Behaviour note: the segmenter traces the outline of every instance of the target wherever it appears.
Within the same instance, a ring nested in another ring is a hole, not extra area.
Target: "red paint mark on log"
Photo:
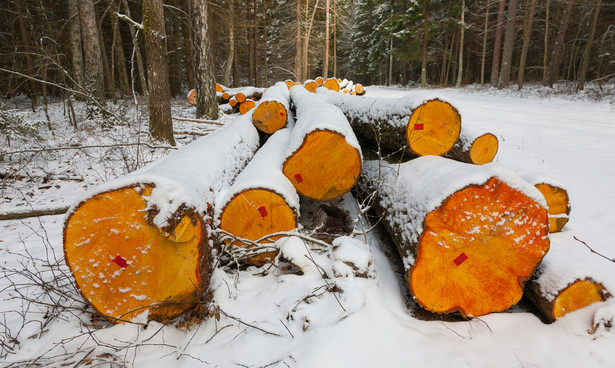
[[[294,176],[297,182],[297,183],[301,183],[303,182],[303,178],[302,178],[301,174],[297,174]]]
[[[464,253],[462,252],[454,261],[454,262],[457,266],[461,265],[464,261],[468,259],[468,256]]]
[[[424,128],[424,124],[420,123],[422,124],[415,124],[414,126],[414,130],[423,130]]]
[[[122,268],[126,268],[128,265],[125,259],[118,255],[113,261],[115,263]]]
[[[262,206],[258,208],[258,210],[260,213],[261,217],[266,217],[268,214],[266,208],[263,206]]]

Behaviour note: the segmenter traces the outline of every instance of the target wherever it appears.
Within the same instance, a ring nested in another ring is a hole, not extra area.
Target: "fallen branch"
[[[53,147],[38,149],[33,149],[0,153],[0,157],[11,155],[27,153],[36,153],[57,151],[68,150],[76,150],[94,148],[112,148],[117,147],[140,146],[144,146],[151,149],[170,149],[177,150],[177,147],[167,146],[156,146],[145,143],[139,142],[133,143],[118,144],[104,145],[81,146],[61,147]]]
[[[34,217],[54,215],[63,214],[67,212],[70,207],[69,205],[62,204],[55,207],[46,206],[42,207],[36,207],[16,208],[5,211],[0,212],[0,220],[8,220],[21,219],[25,218]]]
[[[573,236],[573,238],[584,245],[593,253],[611,262],[615,263],[615,258],[609,258],[606,256],[596,251],[592,248],[585,242],[579,239],[575,236]]]
[[[186,118],[176,117],[172,117],[173,120],[184,121],[189,122],[193,122],[209,124],[222,126],[226,124],[224,124],[216,121],[199,119]]]

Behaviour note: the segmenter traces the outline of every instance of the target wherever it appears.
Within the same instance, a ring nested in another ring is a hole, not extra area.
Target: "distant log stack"
[[[522,178],[537,188],[544,196],[549,208],[549,232],[552,233],[560,232],[568,221],[571,209],[570,199],[568,193],[563,184],[552,178],[538,173],[526,170],[515,170]]]
[[[192,105],[196,105],[196,89],[191,89],[193,90],[190,90],[187,96],[187,98],[188,102]]]
[[[510,171],[491,165],[476,166],[434,156],[424,156],[400,165],[372,162],[365,163],[361,188],[368,191],[377,190],[378,201],[375,208],[383,217],[383,222],[393,239],[403,260],[407,285],[415,300],[425,309],[437,313],[449,313],[458,312],[467,317],[505,310],[519,301],[523,294],[523,287],[549,249],[547,211],[544,199],[537,190]]]
[[[323,87],[324,87],[335,92],[339,92],[340,90],[339,82],[338,82],[336,78],[329,78],[323,83]]]
[[[316,81],[312,80],[306,80],[303,84],[304,88],[310,92],[314,93],[319,86]]]
[[[319,76],[320,77],[315,78],[314,80],[319,87],[322,86],[323,86],[324,80],[324,78]]]
[[[341,93],[330,92],[321,88],[318,93],[324,95],[327,101],[339,107],[348,119],[360,140],[370,147],[381,147],[386,153],[397,152],[406,149],[412,156],[434,155],[441,156],[445,154],[457,143],[461,130],[461,117],[458,111],[451,103],[447,102],[441,97],[430,94],[417,94],[399,99],[380,99],[365,97],[357,98]]]
[[[271,136],[266,143],[257,153],[216,207],[219,228],[230,233],[236,237],[255,241],[267,235],[283,231],[289,231],[296,228],[299,216],[299,198],[294,187],[282,172],[284,154],[289,145],[290,129],[282,129]],[[261,265],[272,260],[278,252],[273,251],[260,254],[249,259],[248,264]],[[251,247],[251,245],[227,238],[224,243],[231,246]],[[271,244],[277,239],[267,239],[262,244]]]
[[[579,245],[574,244],[570,247],[552,241],[551,249],[537,270],[535,275],[527,284],[525,290],[525,296],[540,312],[548,322],[553,322],[566,314],[585,307],[593,303],[606,300],[611,295],[600,281],[600,277],[590,266],[586,265],[573,254],[565,249],[572,250]]]
[[[356,95],[361,96],[365,95],[366,91],[362,84],[358,83],[356,83],[354,87],[354,92],[355,90]]]
[[[283,167],[283,173],[291,182],[300,194],[319,201],[326,201],[343,195],[353,187],[361,171],[361,164],[362,158],[359,144],[346,118],[338,108],[326,102],[321,98],[308,92],[302,87],[292,87],[290,92],[292,100],[296,108],[297,121],[291,135],[291,143]]]
[[[463,162],[480,165],[492,162],[498,152],[499,144],[497,137],[493,134],[486,131],[482,128],[477,126],[464,123],[461,130],[457,143],[443,156]]]
[[[224,127],[170,155],[162,161],[131,174],[100,186],[94,194],[82,199],[69,211],[64,227],[64,248],[66,261],[84,298],[101,314],[114,321],[127,321],[145,312],[149,312],[148,319],[163,320],[179,315],[195,305],[208,285],[210,276],[211,258],[209,239],[213,238],[208,223],[217,193],[229,187],[232,181],[258,148],[259,137],[249,118],[238,118]]]
[[[278,130],[281,129],[287,124],[288,116],[290,109],[290,96],[289,91],[285,83],[280,82],[269,88],[264,92],[260,101],[253,114],[253,122],[256,128],[267,134],[272,134]]]

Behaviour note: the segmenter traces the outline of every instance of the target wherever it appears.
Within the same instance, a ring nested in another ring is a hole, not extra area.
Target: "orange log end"
[[[200,272],[200,257],[201,245],[204,241],[204,233],[201,218],[192,211],[185,211],[178,220],[177,225],[170,231],[162,230],[148,222],[148,205],[144,198],[151,195],[153,186],[140,187],[129,187],[95,195],[80,205],[68,218],[64,230],[64,245],[66,261],[73,274],[78,287],[85,298],[96,310],[113,320],[129,320],[149,309],[149,319],[163,320],[175,317],[193,306],[197,299],[197,292],[202,283]]]
[[[499,147],[499,143],[497,137],[491,133],[487,133],[475,139],[471,146],[469,153],[471,161],[475,164],[480,165],[492,162],[496,155]]]
[[[340,88],[337,79],[333,78],[330,78],[326,80],[326,81],[323,85],[323,87],[328,88],[326,89],[332,90],[336,92],[339,92]]]
[[[230,94],[227,92],[223,92],[222,97],[223,99],[228,100],[231,98]]]
[[[283,104],[276,101],[264,101],[257,106],[253,115],[253,122],[256,128],[267,134],[272,134],[286,125],[287,119],[287,111]]]
[[[250,111],[251,110],[256,106],[256,104],[253,100],[249,99],[247,99],[242,103],[240,104],[239,109],[240,113],[243,115]]]
[[[553,315],[555,319],[559,318],[570,312],[583,308],[593,303],[606,300],[605,294],[606,292],[602,285],[590,279],[576,281],[570,285],[557,296],[553,302]]]
[[[221,85],[217,83],[216,84],[216,92],[218,92],[223,93],[224,91]]]
[[[283,82],[287,85],[288,89],[289,89],[295,85],[295,84],[296,83],[291,80],[287,80]]]
[[[315,78],[314,80],[317,84],[319,86],[323,86],[324,80],[324,78],[319,76],[320,77]]]
[[[360,96],[361,95],[365,94],[365,88],[361,85],[363,84],[358,83],[356,84],[355,85],[355,90],[356,94]]]
[[[407,139],[410,150],[417,155],[421,156],[428,155],[442,156],[451,149],[458,140],[461,129],[461,118],[457,110],[449,103],[438,100],[430,100],[421,105],[414,110],[411,115],[407,127]]]
[[[190,90],[187,96],[188,102],[192,105],[196,105],[196,89],[191,89],[193,90]]]
[[[548,212],[549,214],[549,232],[552,233],[559,232],[569,220],[570,206],[568,194],[566,190],[562,188],[553,185],[541,183],[541,184],[534,185],[544,196],[549,208]]]
[[[355,183],[361,171],[361,159],[359,151],[354,147],[349,145],[341,134],[326,130],[318,130],[310,133],[306,136],[301,147],[286,160],[282,171],[301,195],[320,201],[324,201],[339,197],[349,191]]]
[[[289,231],[295,229],[297,224],[294,212],[289,206],[282,196],[272,191],[264,189],[251,189],[239,193],[228,202],[224,208],[220,220],[220,228],[239,238],[255,241],[267,235],[284,231]],[[250,259],[248,264],[261,265],[272,260],[278,252],[266,252]],[[252,245],[243,243],[239,241],[227,240],[226,244],[243,247],[251,247]],[[276,241],[279,237],[262,241],[263,244],[270,244]]]
[[[229,103],[230,106],[235,107],[237,106],[238,102],[234,97],[230,99],[228,103]]]
[[[235,94],[235,97],[238,103],[243,103],[246,99],[246,97],[244,93],[240,92]]]
[[[494,177],[481,186],[470,186],[453,194],[437,209],[427,214],[417,248],[417,256],[414,266],[405,274],[408,284],[418,303],[428,310],[438,313],[460,312],[466,316],[478,316],[507,309],[519,301],[523,294],[524,284],[549,249],[547,234],[547,211],[532,199]]]
[[[304,85],[305,89],[309,91],[310,92],[314,93],[319,86],[318,85],[315,81],[310,81]]]

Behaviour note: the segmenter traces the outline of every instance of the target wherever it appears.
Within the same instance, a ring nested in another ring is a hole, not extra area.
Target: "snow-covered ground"
[[[615,367],[615,327],[589,334],[596,311],[607,315],[615,309],[613,299],[570,313],[549,326],[521,307],[467,321],[422,320],[415,317],[401,277],[391,261],[389,248],[375,233],[339,238],[327,249],[292,237],[279,242],[284,256],[301,264],[303,275],[270,268],[267,272],[253,267],[243,271],[214,270],[211,285],[213,292],[212,317],[198,323],[165,325],[160,323],[111,325],[103,321],[94,321],[81,309],[81,297],[72,287],[62,256],[62,215],[0,221],[0,264],[5,275],[0,276],[0,366],[83,366],[186,367],[399,367],[404,366],[453,367]],[[530,89],[522,93],[469,87],[464,89],[440,89],[434,91],[457,104],[463,121],[485,127],[501,140],[496,160],[506,165],[536,171],[556,179],[567,187],[572,203],[570,219],[563,232],[551,235],[552,247],[561,246],[585,264],[613,294],[615,290],[615,264],[591,252],[574,236],[609,258],[615,258],[615,192],[615,103],[613,97],[597,100],[575,95],[545,95],[541,89]],[[23,206],[69,205],[88,188],[134,170],[135,146],[59,151],[27,155],[17,166],[16,158],[0,160],[1,180],[0,213]],[[128,106],[121,113],[131,124],[112,125],[103,130],[92,122],[83,123],[79,132],[73,132],[59,102],[49,111],[56,130],[52,136],[42,128],[43,141],[15,142],[1,152],[44,147],[79,145],[109,145],[121,142],[151,141],[137,131],[147,129],[142,113]],[[396,88],[368,87],[369,97],[396,98],[414,91]],[[169,149],[140,147],[139,166],[164,155]],[[184,101],[175,101],[174,116],[194,116],[194,109]],[[196,123],[181,123],[175,130],[204,132],[214,128]],[[341,204],[356,218],[359,209],[351,196],[346,194]],[[198,137],[185,134],[178,139],[180,147]],[[343,262],[351,262],[359,269],[353,270]],[[73,308],[54,308],[51,302]],[[44,120],[42,110],[35,116]],[[306,251],[313,261],[306,262]]]

